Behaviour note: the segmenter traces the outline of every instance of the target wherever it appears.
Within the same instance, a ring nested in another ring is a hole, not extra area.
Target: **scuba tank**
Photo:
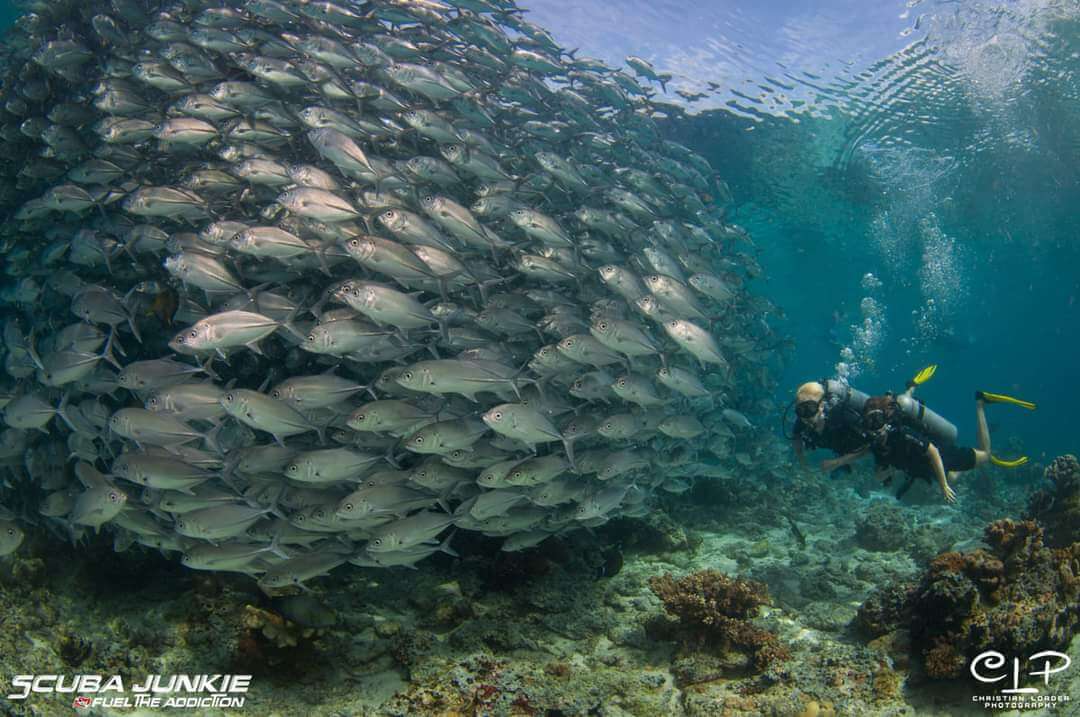
[[[906,395],[900,395],[895,397],[897,407],[909,425],[923,432],[936,441],[945,444],[954,444],[957,438],[958,432],[956,426],[929,408],[919,399]]]
[[[956,426],[929,408],[920,400],[911,396],[901,394],[894,397],[897,408],[907,425],[925,434],[939,444],[955,444],[958,433]],[[864,405],[869,396],[865,393],[839,380],[829,379],[819,381],[826,389],[826,398],[832,406],[847,406],[861,414]]]
[[[958,434],[956,426],[929,408],[919,399],[905,395],[894,396],[896,406],[906,424],[928,436],[939,444],[954,444]],[[852,420],[859,420],[865,403],[870,396],[845,382],[834,379],[822,379],[817,382],[825,387],[824,400],[830,411],[838,409],[846,411],[852,416]],[[782,419],[786,426],[787,410]]]
[[[839,406],[848,407],[861,414],[864,405],[869,396],[865,393],[854,388],[845,382],[834,379],[823,379],[818,382],[825,387],[825,400],[830,407]]]

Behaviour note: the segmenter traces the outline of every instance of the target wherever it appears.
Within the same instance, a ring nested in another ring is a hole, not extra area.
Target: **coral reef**
[[[1028,654],[1041,649],[1064,649],[1080,626],[1080,543],[1065,549],[1052,549],[1043,544],[1043,530],[1034,522],[1003,519],[988,525],[983,536],[991,550],[942,553],[934,559],[916,588],[901,584],[875,592],[861,607],[855,624],[870,637],[879,637],[897,629],[910,629],[912,650],[922,658],[926,674],[933,678],[957,678],[971,658],[989,648],[1008,654]]]
[[[649,579],[649,587],[662,602],[667,613],[678,619],[680,633],[685,642],[701,648],[706,642],[715,644],[724,651],[733,649],[737,652],[749,653],[755,670],[764,671],[776,661],[785,659],[790,655],[774,634],[752,625],[749,619],[757,613],[758,608],[770,602],[767,588],[763,583],[730,577],[717,570],[702,570],[677,579],[669,573]]]
[[[1038,491],[1031,496],[1025,517],[1036,520],[1043,525],[1045,532],[1045,543],[1052,548],[1062,548],[1080,541],[1080,463],[1074,455],[1067,454],[1056,458],[1044,471],[1044,477],[1051,482],[1052,488]]]
[[[970,688],[949,692],[947,684],[918,679],[926,662],[938,673],[954,672],[987,623],[992,641],[1007,633],[1067,637],[1036,604],[1048,590],[1060,624],[1075,632],[1075,615],[1063,615],[1071,595],[1075,605],[1080,555],[1039,545],[1037,532],[1024,523],[997,523],[978,552],[982,510],[958,511],[940,504],[920,508],[858,495],[850,481],[797,476],[798,486],[769,507],[700,503],[689,493],[666,499],[677,522],[662,513],[557,536],[526,552],[498,557],[499,541],[474,533],[454,541],[461,558],[435,558],[421,570],[357,571],[319,580],[304,594],[267,599],[245,575],[185,572],[147,549],[115,554],[110,541],[95,541],[92,564],[70,560],[44,537],[30,538],[0,570],[0,597],[6,637],[0,641],[0,662],[9,674],[28,672],[143,675],[205,671],[255,674],[246,714],[273,715],[420,717],[454,715],[666,715],[673,717],[731,715],[863,715],[912,717],[933,701],[938,714],[959,714],[970,705]],[[881,502],[911,529],[909,542],[895,551],[866,550],[853,541],[861,517]],[[750,627],[735,636],[781,646],[788,657],[781,661],[719,635],[729,620],[708,620],[715,614]],[[59,714],[70,706],[44,697],[31,704],[10,706],[12,715]],[[1021,504],[1030,486],[1017,482],[1001,488],[1013,505]],[[653,587],[668,595],[692,618],[688,624],[669,612]],[[915,557],[955,545],[927,569]],[[968,616],[931,625],[935,609]],[[974,612],[931,597],[974,600]],[[703,570],[682,592],[677,577]],[[853,626],[870,642],[864,645],[849,639]],[[790,529],[793,516],[804,542]]]
[[[905,628],[910,620],[911,603],[917,586],[912,582],[898,581],[885,586],[876,588],[860,606],[855,619],[855,627],[868,639],[875,639],[901,628]]]
[[[881,501],[876,501],[857,522],[855,536],[856,543],[865,550],[876,551],[893,551],[903,549],[912,541],[912,527],[903,512],[896,507]]]
[[[296,647],[303,640],[311,637],[317,631],[313,628],[304,628],[275,612],[250,605],[245,605],[242,626],[253,633],[257,632],[271,644],[278,648]]]

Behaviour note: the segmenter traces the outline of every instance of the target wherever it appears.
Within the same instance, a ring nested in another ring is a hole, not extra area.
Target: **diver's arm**
[[[836,459],[830,459],[822,461],[821,465],[821,469],[826,472],[830,472],[835,469],[849,464],[854,462],[866,454],[870,450],[868,445],[853,452]]]
[[[957,500],[955,493],[949,485],[947,479],[940,453],[934,444],[930,443],[927,448],[926,454],[937,479],[939,485],[943,492],[946,502],[953,503]]]
[[[807,467],[805,458],[803,441],[799,436],[795,436],[792,440],[792,446],[798,460],[800,467],[805,468]]]

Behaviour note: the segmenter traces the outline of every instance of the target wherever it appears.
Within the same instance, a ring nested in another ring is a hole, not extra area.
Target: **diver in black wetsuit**
[[[838,463],[845,465],[872,451],[879,470],[883,468],[895,468],[914,478],[937,482],[947,503],[955,503],[956,495],[949,483],[963,473],[990,462],[1003,467],[1016,467],[1027,462],[1026,456],[1010,461],[992,456],[990,436],[985,416],[985,402],[1007,402],[1032,410],[1035,404],[999,394],[977,391],[976,406],[979,448],[962,447],[946,443],[937,443],[904,421],[895,396],[888,394],[867,399],[862,409],[862,427],[868,442],[865,446],[838,459]]]
[[[829,449],[840,456],[854,452],[867,444],[861,428],[861,411],[850,401],[850,393],[837,393],[829,390],[830,381],[823,380],[801,384],[796,392],[795,409],[797,418],[792,436],[793,448],[802,466],[806,466],[804,450]],[[824,460],[820,466],[827,472],[842,466],[833,460]]]

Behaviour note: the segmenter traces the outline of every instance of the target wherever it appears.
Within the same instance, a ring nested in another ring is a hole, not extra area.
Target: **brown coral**
[[[927,675],[934,678],[954,678],[962,675],[968,661],[983,650],[993,649],[1012,654],[1027,654],[1040,649],[1063,649],[1080,627],[1080,612],[1075,608],[1080,587],[1080,542],[1066,549],[1052,550],[1043,545],[1043,529],[1033,521],[998,520],[986,527],[985,539],[993,551],[978,550],[968,553],[945,552],[934,559],[910,601],[912,644],[923,659]]]
[[[261,672],[287,665],[294,669],[300,664],[314,668],[314,662],[311,658],[313,651],[313,640],[321,631],[298,625],[274,611],[249,604],[245,605],[240,621],[242,630],[237,639],[236,648],[233,658],[235,668]]]
[[[1056,458],[1045,470],[1044,477],[1053,484],[1051,488],[1035,492],[1029,500],[1026,516],[1034,519],[1044,526],[1046,532],[1045,544],[1053,548],[1063,548],[1080,541],[1080,463],[1075,456],[1067,454]]]
[[[700,645],[713,641],[724,649],[732,649],[752,653],[755,669],[763,670],[776,661],[786,659],[789,654],[773,634],[751,624],[748,619],[755,615],[759,607],[770,603],[767,587],[763,583],[730,577],[716,570],[704,570],[676,579],[670,574],[650,578],[649,583],[651,589],[663,603],[667,613],[678,618],[685,642]]]

